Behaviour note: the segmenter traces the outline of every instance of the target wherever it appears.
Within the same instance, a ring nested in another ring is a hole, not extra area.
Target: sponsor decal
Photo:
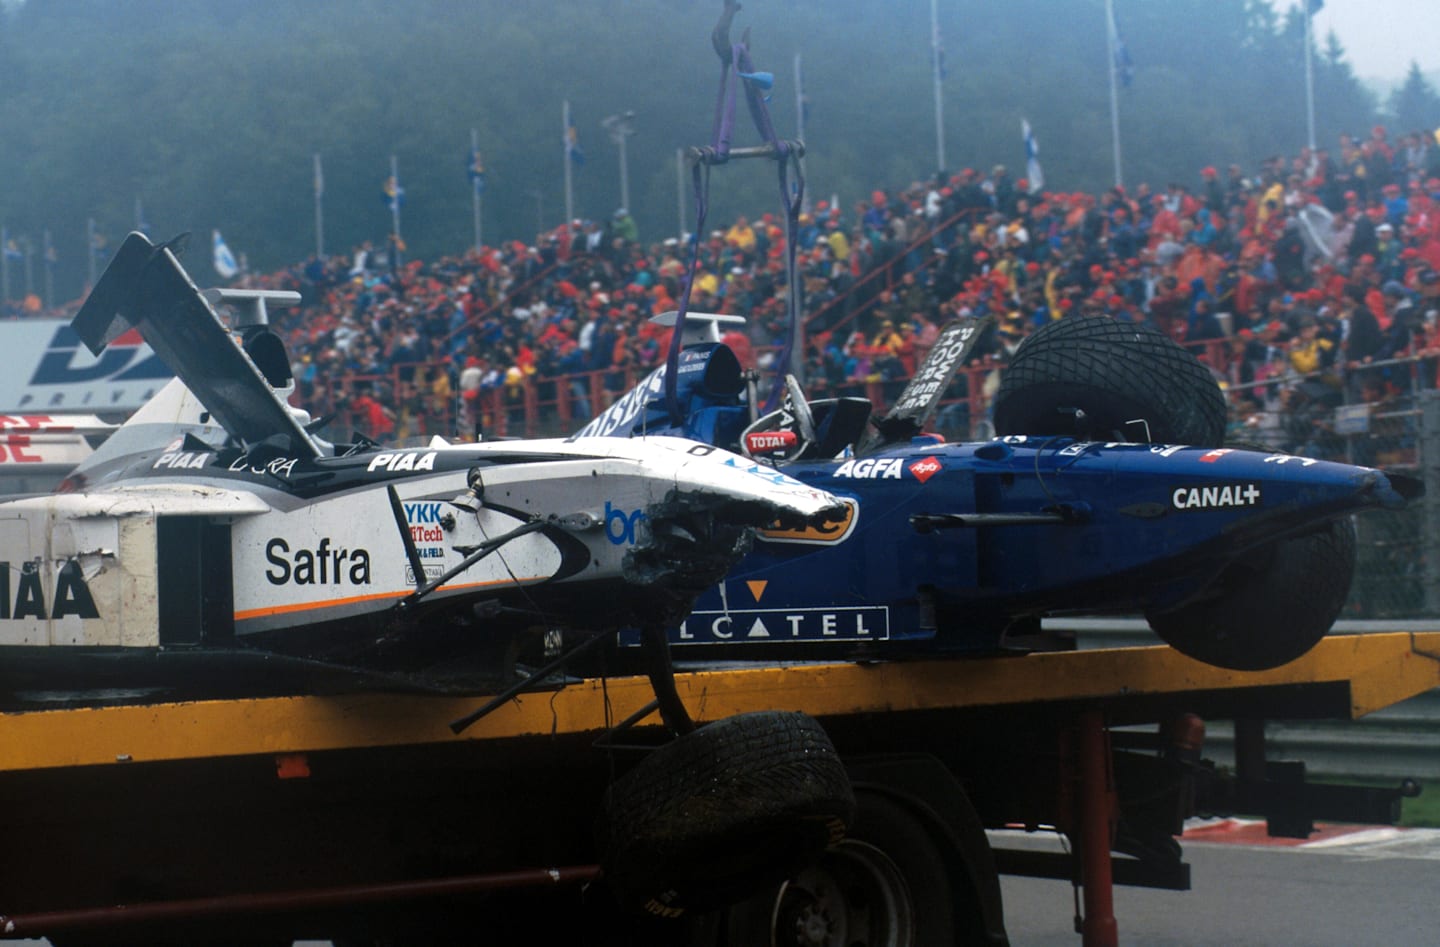
[[[1209,464],[1217,462],[1229,453],[1233,452],[1233,449],[1225,448],[1220,448],[1208,451],[1199,458],[1199,462]]]
[[[251,463],[247,458],[242,456],[231,463],[228,469],[233,472],[246,472],[259,476],[270,475],[279,477],[291,475],[297,462],[297,458],[274,458],[263,463]]]
[[[0,435],[0,462],[7,463],[41,463],[44,459],[41,455],[31,452],[32,439],[29,435],[17,434]]]
[[[916,461],[909,465],[910,472],[923,484],[942,469],[943,465],[936,457],[931,456]]]
[[[83,437],[84,433],[110,428],[94,416],[53,417],[43,414],[0,415],[0,464],[25,464],[65,466],[72,467],[92,451]]]
[[[868,458],[847,460],[831,475],[838,478],[863,479],[903,479],[904,457],[892,458]]]
[[[368,465],[367,472],[374,472],[380,470],[387,472],[416,471],[433,470],[438,451],[404,451],[402,452],[383,452],[376,455]]]
[[[841,520],[816,526],[807,526],[788,528],[773,526],[757,530],[757,535],[762,541],[815,545],[830,545],[844,542],[854,531],[859,517],[859,504],[857,500],[846,497],[841,497],[845,507],[845,514]]]
[[[956,365],[966,357],[972,340],[982,326],[978,324],[959,324],[946,329],[891,411],[892,416],[919,415],[948,385]]]
[[[604,529],[607,539],[614,545],[626,545],[636,543],[642,524],[649,518],[641,510],[627,511],[615,507],[607,499],[604,514]]]
[[[1261,505],[1261,487],[1254,483],[1176,487],[1172,492],[1172,506],[1178,510],[1195,510],[1252,507]]]
[[[792,448],[796,446],[798,439],[794,431],[786,430],[778,431],[752,432],[745,435],[746,448],[751,454],[766,453],[773,451]]]
[[[1097,445],[1106,450],[1143,450],[1156,455],[1168,458],[1188,447],[1182,444],[1172,445],[1136,443],[1130,442],[1104,442]],[[1097,446],[1096,442],[1077,441],[1059,449],[1057,453],[1063,456],[1081,456],[1093,447]],[[1015,444],[1025,442],[1025,436],[1012,436],[999,439],[1007,443]]]
[[[114,407],[137,407],[153,396],[159,382],[171,378],[173,374],[160,358],[145,345],[138,331],[132,329],[111,342],[97,358],[92,359],[88,350],[84,350],[77,334],[66,324],[57,327],[29,380],[17,407],[24,407],[45,399],[47,406],[104,405]],[[34,390],[40,386],[51,387],[48,395]]]
[[[58,421],[49,414],[35,414],[33,415],[0,415],[0,431],[22,430],[37,433],[57,434],[75,432],[75,425],[63,417]]]
[[[213,456],[212,452],[177,452],[167,451],[159,456],[153,465],[152,469],[199,469],[205,467]],[[233,464],[231,470],[235,469]]]
[[[887,640],[889,636],[889,609],[883,606],[777,609],[746,611],[695,611],[685,620],[672,640],[680,644],[710,644],[744,642],[813,641],[854,641]]]
[[[423,560],[440,560],[446,557],[446,532],[454,528],[455,520],[446,503],[438,501],[410,501],[401,504],[418,557]],[[424,580],[436,578],[443,572],[443,565],[438,563],[423,563]],[[417,584],[413,569],[407,561],[405,571],[406,583]]]
[[[753,463],[748,463],[732,456],[725,460],[724,465],[758,477],[770,483],[778,485],[803,486],[800,482],[784,474],[780,473],[773,468]]]
[[[1291,462],[1298,462],[1304,467],[1309,467],[1319,462],[1312,458],[1280,454],[1275,454],[1265,457],[1263,463],[1271,463],[1279,465],[1284,465]]]
[[[266,559],[270,564],[265,573],[267,580],[274,585],[371,585],[371,554],[364,548],[349,549],[333,545],[328,537],[321,538],[313,550],[302,548],[292,552],[289,543],[282,538],[275,537],[266,543]]]
[[[85,619],[100,618],[99,613],[79,565],[74,559],[69,559],[56,571],[54,585],[47,596],[38,562],[32,560],[23,563],[15,570],[9,561],[0,561],[0,620],[36,619],[40,620],[59,619],[72,615]],[[12,575],[16,577],[12,588]]]

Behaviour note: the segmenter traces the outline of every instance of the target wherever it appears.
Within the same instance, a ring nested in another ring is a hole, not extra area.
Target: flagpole
[[[54,254],[50,231],[47,227],[43,232],[43,250],[45,273],[44,283],[45,305],[47,309],[52,308],[54,291],[53,282],[53,258]]]
[[[8,251],[9,239],[8,228],[0,225],[0,303],[8,302],[10,298],[9,263],[9,255]]]
[[[574,217],[573,208],[573,194],[572,163],[570,133],[571,125],[569,100],[563,100],[562,123],[562,163],[564,167],[564,184],[565,214],[564,229],[567,245],[573,241],[573,234],[571,228]]]
[[[316,256],[320,259],[324,259],[324,232],[323,203],[324,183],[322,161],[320,153],[314,153],[313,160],[314,204],[315,212]]]
[[[401,221],[400,216],[401,192],[401,186],[398,174],[398,161],[396,155],[391,155],[391,175],[395,189],[395,196],[391,203],[393,237],[395,238],[395,245],[394,252],[398,255],[398,249],[401,242]]]
[[[472,166],[471,170],[472,190],[472,202],[475,250],[478,254],[482,248],[482,208],[481,179],[476,173],[474,163],[479,161],[478,142],[478,130],[471,128],[471,146]]]
[[[794,57],[794,83],[796,91],[796,138],[803,144],[806,136],[805,125],[806,118],[805,95],[803,82],[801,53],[797,52]],[[802,201],[801,212],[809,214],[810,208],[810,190],[808,187],[802,195]],[[797,160],[801,176],[805,175],[805,159],[803,151]]]
[[[685,208],[686,196],[686,165],[683,148],[676,148],[677,181],[677,202],[678,224],[677,239],[682,245],[685,241],[686,223],[686,212]]]
[[[95,257],[95,223],[93,218],[87,218],[86,249],[88,281],[87,290],[95,285],[96,280]]]
[[[941,78],[941,57],[938,15],[938,0],[931,0],[932,54],[932,74],[936,135],[937,170],[943,172],[946,166],[943,113],[943,100]]]
[[[1313,61],[1312,60],[1313,32],[1313,0],[1302,0],[1305,27],[1304,31],[1307,117],[1307,135],[1308,145],[1312,153],[1316,150]]]
[[[1116,34],[1113,6],[1113,0],[1106,0],[1108,66],[1112,132],[1112,138],[1115,187],[1123,187],[1120,128],[1118,102],[1118,85],[1116,54]]]

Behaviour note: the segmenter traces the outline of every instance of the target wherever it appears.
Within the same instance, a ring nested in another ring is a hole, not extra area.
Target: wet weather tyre
[[[787,947],[861,944],[894,947],[948,947],[989,942],[981,932],[965,931],[959,923],[951,869],[936,839],[939,834],[905,806],[877,793],[859,792],[857,814],[847,837],[780,885],[717,914],[698,942],[708,947],[748,947],[759,944]]]
[[[1335,521],[1318,531],[1273,543],[1229,566],[1202,595],[1177,609],[1146,614],[1153,631],[1178,651],[1204,663],[1237,670],[1263,670],[1278,667],[1304,655],[1324,637],[1345,605],[1353,575],[1356,556],[1356,539],[1354,525],[1348,518]]]
[[[994,425],[999,435],[1066,435],[1089,439],[1220,447],[1224,440],[1228,413],[1223,395],[1211,372],[1195,356],[1162,333],[1150,327],[1101,317],[1068,317],[1047,324],[1027,338],[1004,369],[994,403]]]
[[[843,836],[856,806],[849,778],[831,741],[816,720],[798,712],[762,712],[739,715],[712,722],[658,749],[614,782],[607,792],[598,833],[605,877],[623,906],[661,917],[679,917],[688,910],[727,904],[784,877]]]

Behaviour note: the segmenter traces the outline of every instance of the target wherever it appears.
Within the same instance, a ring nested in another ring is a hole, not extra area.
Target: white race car
[[[672,437],[508,441],[396,449],[365,442],[336,448],[318,439],[283,396],[292,382],[282,343],[267,327],[266,307],[298,300],[292,292],[196,289],[170,244],[156,246],[137,233],[129,235],[72,324],[93,353],[132,325],[178,375],[76,469],[59,492],[0,502],[0,678],[11,692],[184,680],[295,688],[297,678],[308,688],[359,674],[423,683],[456,663],[497,671],[532,631],[662,627],[686,615],[697,593],[719,579],[745,551],[753,528],[778,521],[815,522],[843,513],[835,497],[747,459],[696,441]],[[228,330],[216,307],[234,310]]]

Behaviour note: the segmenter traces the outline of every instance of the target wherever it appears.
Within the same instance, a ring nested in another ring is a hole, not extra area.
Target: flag
[[[392,174],[386,178],[382,186],[382,195],[387,207],[392,213],[398,211],[404,202],[404,190],[398,179],[398,174]]]
[[[240,270],[235,258],[217,229],[213,231],[213,264],[216,271],[222,278],[229,279],[237,275]]]
[[[476,194],[485,192],[486,180],[482,155],[476,150],[472,149],[469,153],[467,168],[468,175]]]
[[[1043,188],[1044,182],[1043,174],[1038,157],[1038,145],[1034,137],[1028,120],[1022,119],[1022,130],[1026,159],[1026,170],[1028,185],[1028,193],[1033,194],[1040,192]]]
[[[107,252],[108,240],[102,233],[92,230],[90,236],[90,251],[92,255],[99,258],[104,258]]]
[[[25,255],[15,238],[11,237],[7,237],[4,241],[3,248],[3,253],[6,260],[23,260]]]
[[[1113,68],[1120,84],[1125,87],[1129,87],[1133,79],[1134,71],[1134,65],[1127,46],[1118,26],[1118,19],[1115,15],[1113,5],[1109,9],[1110,17],[1110,30],[1112,43],[1113,63]]]
[[[573,123],[568,126],[565,135],[565,148],[568,155],[576,166],[583,166],[585,162],[585,156],[578,142],[578,133]]]

